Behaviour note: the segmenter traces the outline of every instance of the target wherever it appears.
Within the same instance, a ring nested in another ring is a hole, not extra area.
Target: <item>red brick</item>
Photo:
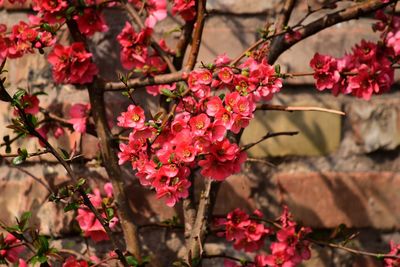
[[[321,173],[313,172],[307,173],[282,173],[275,176],[279,192],[284,203],[287,203],[296,218],[300,220],[305,224],[314,227],[322,227],[333,228],[343,223],[350,227],[373,227],[383,229],[390,229],[400,227],[400,205],[400,174],[392,172],[355,172],[343,173],[323,172]]]

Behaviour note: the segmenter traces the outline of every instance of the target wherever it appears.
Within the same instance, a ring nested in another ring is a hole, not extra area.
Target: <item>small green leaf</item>
[[[79,206],[77,203],[71,202],[73,203],[69,203],[64,207],[64,211],[66,212],[74,210],[76,210],[80,207]]]
[[[107,219],[110,220],[114,217],[114,209],[112,208],[107,208],[106,211]]]
[[[19,156],[15,157],[12,161],[13,164],[15,165],[19,165],[23,163],[26,159],[27,158],[22,156]]]
[[[281,68],[279,64],[275,65],[275,70],[276,74],[280,74],[281,72]]]
[[[20,89],[13,95],[13,99],[19,99],[26,94],[26,91],[24,89]]]
[[[81,187],[82,186],[86,183],[86,179],[82,178],[80,178],[77,183],[77,187]]]
[[[28,157],[28,153],[26,149],[24,148],[20,149],[18,149],[18,153],[19,155],[24,157],[27,158]]]
[[[132,266],[138,266],[138,262],[136,258],[132,256],[126,256],[126,260],[129,265]]]
[[[26,230],[26,227],[28,222],[32,215],[32,214],[29,210],[28,212],[24,212],[21,216],[18,222],[18,224],[20,228],[22,231]]]
[[[41,235],[35,240],[34,245],[38,250],[37,253],[39,255],[44,255],[48,252],[50,247],[49,244],[48,238],[42,235]],[[45,261],[39,261],[42,263],[47,261],[47,257]]]
[[[71,6],[66,10],[66,14],[68,15],[71,15],[75,10],[75,6]]]
[[[161,89],[161,93],[164,95],[169,97],[174,98],[176,97],[174,93],[171,91],[167,89]]]

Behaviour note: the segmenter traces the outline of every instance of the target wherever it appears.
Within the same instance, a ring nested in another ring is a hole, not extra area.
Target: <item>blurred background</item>
[[[274,219],[280,212],[283,204],[287,204],[296,219],[305,225],[313,227],[322,236],[329,236],[341,225],[344,235],[359,234],[351,244],[365,250],[384,253],[389,251],[389,239],[399,242],[400,212],[400,94],[397,83],[387,95],[373,96],[370,101],[360,100],[350,96],[333,97],[329,92],[317,92],[312,77],[301,77],[294,79],[287,79],[281,92],[274,97],[271,104],[323,107],[345,111],[346,116],[317,112],[299,112],[257,111],[256,118],[245,131],[242,140],[243,144],[254,142],[268,132],[299,131],[297,136],[284,136],[266,140],[249,151],[250,160],[246,163],[243,174],[230,177],[222,186],[215,214],[227,213],[238,206],[250,212],[257,208]],[[0,169],[0,219],[10,223],[25,210],[32,210],[35,224],[58,242],[75,249],[84,250],[87,244],[78,241],[79,232],[71,212],[66,214],[54,204],[47,201],[49,194],[46,188],[36,181],[40,180],[54,188],[68,181],[64,170],[49,155],[33,159],[17,168],[2,161]],[[216,56],[224,53],[234,59],[257,39],[259,30],[272,21],[280,9],[282,0],[209,0],[207,4],[208,15],[198,62],[211,63]],[[374,20],[372,16],[336,25],[296,45],[282,55],[277,62],[284,72],[310,72],[309,61],[316,52],[341,57],[362,39],[376,41],[379,35],[370,29]],[[38,91],[44,90],[49,96],[40,96],[41,107],[50,107],[53,112],[67,118],[70,104],[87,102],[87,95],[84,89],[54,84],[51,79],[51,68],[43,56],[32,54],[16,60],[9,60],[6,67],[8,79],[14,91],[18,87]],[[119,64],[119,47],[114,38],[122,28],[126,19],[119,9],[106,11],[106,19],[110,29],[107,33],[95,35],[90,44],[103,77],[109,80],[117,80],[117,70],[124,71]],[[78,140],[83,157],[73,163],[74,169],[84,177],[88,177],[92,185],[98,187],[106,181],[105,171],[98,162],[97,142],[93,136],[69,133],[60,140],[50,139],[52,143],[59,143],[61,147],[70,148]],[[132,205],[140,223],[166,220],[176,215],[181,217],[181,209],[179,205],[172,209],[165,206],[163,201],[156,200],[153,193],[141,187],[127,167],[126,178],[132,190]],[[378,261],[337,251],[315,247],[315,253],[305,266],[381,266]],[[162,229],[143,230],[145,245],[160,254],[171,255],[181,247],[182,238],[180,234]],[[9,26],[26,19],[26,15],[30,13],[28,6],[9,5],[7,1],[0,13],[0,22]],[[158,36],[165,39],[172,48],[180,34],[174,31],[181,21],[171,16],[156,28]],[[126,108],[126,98],[116,91],[105,95],[109,106],[110,121],[115,123],[117,114]],[[290,23],[295,23],[307,13],[307,5],[317,9],[325,1],[309,0],[299,0]],[[0,102],[0,136],[13,135],[11,131],[5,127],[9,120],[11,108]],[[156,107],[157,100],[138,90],[134,97],[152,109]],[[233,249],[210,238],[207,249],[218,252],[225,251],[236,253]],[[31,151],[39,147],[35,139],[19,142],[13,149],[24,147]],[[325,11],[321,11],[308,18],[305,23],[323,15]],[[69,43],[67,31],[58,40],[63,43]],[[353,4],[353,1],[340,1],[338,8]],[[99,245],[94,250],[101,251],[107,244]],[[200,179],[196,190],[202,188]]]

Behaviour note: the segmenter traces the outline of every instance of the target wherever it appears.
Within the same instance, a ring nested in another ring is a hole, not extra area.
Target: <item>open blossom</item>
[[[317,53],[310,62],[310,66],[314,69],[315,73],[314,72],[314,77],[316,80],[316,88],[319,90],[332,89],[337,82],[338,82],[340,78],[340,74],[337,68],[337,61],[333,58],[329,56],[321,55]]]
[[[54,48],[52,52],[48,56],[48,60],[53,66],[53,76],[54,80],[58,83],[70,83],[83,84],[93,82],[94,76],[99,72],[95,64],[91,62],[92,57],[91,53],[86,52],[84,43],[80,42],[76,42],[69,46],[64,46],[57,44]]]
[[[77,14],[73,17],[75,21],[76,21],[80,32],[85,35],[87,36],[91,36],[96,32],[104,32],[108,30],[108,26],[105,23],[104,19],[102,15],[98,10],[91,8],[85,8],[82,13]]]
[[[225,231],[221,234],[225,236],[228,241],[234,242],[234,248],[238,250],[243,249],[248,252],[252,252],[258,250],[263,246],[264,240],[267,235],[271,233],[271,229],[265,227],[263,223],[257,221],[250,218],[250,216],[240,209],[238,208],[233,211],[229,213],[225,219],[220,219],[216,222],[216,226],[223,226]],[[256,210],[253,215],[256,217],[263,217],[260,211]]]
[[[181,15],[184,20],[189,21],[193,20],[195,17],[196,13],[195,8],[195,4],[196,6],[195,0],[174,0],[174,3],[172,9],[172,13],[173,15],[177,14]]]
[[[67,8],[68,6],[68,2],[64,0],[33,0],[33,9],[36,11],[44,13],[46,12],[49,13],[55,13]]]
[[[150,28],[154,28],[154,27],[157,22],[162,20],[166,18],[167,14],[167,4],[166,0],[148,0],[150,1],[146,1],[146,8],[148,12],[148,16],[145,21],[145,26]]]
[[[16,263],[18,261],[19,257],[24,250],[24,246],[15,246],[22,242],[19,240],[13,235],[9,233],[5,238],[4,241],[4,248],[0,247],[0,259],[5,259],[10,262],[12,263]],[[12,249],[8,247],[13,246]]]
[[[39,111],[39,100],[36,95],[25,94],[21,99],[20,102],[25,112],[25,113],[34,115],[38,113]]]
[[[141,107],[133,105],[129,105],[127,111],[122,113],[118,118],[118,126],[122,127],[138,129],[142,129],[144,127],[144,123],[145,119],[144,111]]]
[[[87,267],[89,266],[87,262],[85,260],[81,260],[79,261],[73,256],[69,256],[66,261],[63,263],[62,267]]]
[[[82,207],[78,209],[78,214],[76,218],[80,227],[83,232],[85,237],[89,237],[96,242],[104,240],[110,240],[105,230],[100,222],[90,210],[86,206],[82,206]],[[98,209],[102,208],[102,204],[103,200],[100,193],[99,189],[93,189],[94,194],[87,194],[94,207]],[[112,187],[111,183],[106,183],[104,186],[104,190],[106,193],[109,199],[112,195]],[[114,217],[110,219],[109,223],[109,227],[114,230],[119,220],[114,214]],[[103,212],[102,216],[106,219],[106,215]]]
[[[90,104],[84,104],[78,103],[73,105],[70,109],[69,113],[70,117],[69,122],[72,123],[73,127],[75,131],[81,133],[85,133],[86,131],[87,120],[88,120],[90,109]]]

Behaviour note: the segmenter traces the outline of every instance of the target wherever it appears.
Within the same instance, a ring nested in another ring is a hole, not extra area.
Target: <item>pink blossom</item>
[[[138,130],[143,129],[144,125],[145,118],[144,111],[141,107],[133,105],[129,105],[127,111],[122,113],[118,118],[118,126],[127,128],[131,128],[138,129]]]
[[[15,246],[22,242],[19,240],[13,235],[9,233],[6,237],[5,236],[4,243],[5,247],[2,249],[0,249],[0,258],[4,258],[8,260],[9,262],[14,263],[18,261],[19,257],[21,254],[25,249],[23,245],[19,246]],[[8,248],[9,246],[13,246],[12,248]]]
[[[69,256],[66,261],[63,263],[62,267],[87,267],[89,266],[87,262],[83,260],[79,261],[73,256]]]
[[[73,17],[76,22],[77,22],[78,26],[80,32],[87,36],[91,36],[96,32],[104,32],[108,30],[108,26],[105,23],[103,16],[96,9],[90,8],[85,8],[82,13],[78,14]]]
[[[145,21],[145,23],[146,27],[153,28],[157,22],[163,20],[167,15],[167,7],[166,0],[149,0],[151,1],[146,1],[146,8],[148,11],[148,16]]]
[[[84,44],[80,42],[76,42],[69,46],[64,47],[64,46],[57,44],[54,48],[52,52],[48,56],[48,60],[53,66],[53,77],[57,83],[73,83],[82,84],[89,83],[93,81],[94,77],[98,72],[96,65],[91,62],[92,54],[87,52],[86,52]]]
[[[91,109],[90,104],[82,104],[79,103],[75,104],[71,107],[69,112],[70,118],[68,121],[73,125],[73,128],[76,132],[81,133],[85,133],[86,131],[87,120],[88,120],[90,109]]]

